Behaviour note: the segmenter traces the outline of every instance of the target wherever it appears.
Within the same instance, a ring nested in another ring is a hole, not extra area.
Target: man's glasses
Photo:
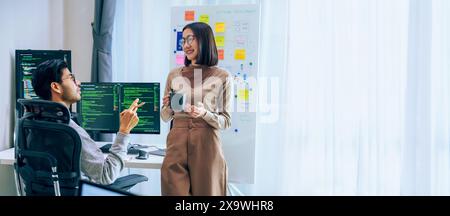
[[[182,38],[180,41],[181,46],[184,46],[185,42],[186,43],[190,46],[195,38],[195,37],[194,35],[190,35],[185,38]]]
[[[76,79],[74,74],[70,74],[70,77],[65,78],[60,81],[63,81],[69,79],[71,79],[76,85]]]

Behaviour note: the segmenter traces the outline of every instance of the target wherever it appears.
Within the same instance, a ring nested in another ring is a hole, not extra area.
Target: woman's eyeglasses
[[[185,38],[182,38],[180,41],[181,46],[184,46],[185,42],[186,43],[190,46],[195,38],[195,37],[194,35],[190,35]]]

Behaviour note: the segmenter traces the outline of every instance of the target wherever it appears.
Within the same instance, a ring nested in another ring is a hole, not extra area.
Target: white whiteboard
[[[230,129],[221,132],[224,152],[228,167],[228,178],[229,182],[252,184],[254,182],[255,164],[255,145],[256,123],[256,112],[251,108],[256,106],[256,82],[248,80],[256,80],[258,69],[259,36],[260,16],[260,8],[259,4],[246,5],[197,6],[181,7],[173,7],[171,13],[171,47],[172,51],[171,64],[171,68],[182,66],[184,62],[184,54],[179,43],[181,36],[183,27],[187,24],[194,22],[204,22],[210,25],[214,33],[219,54],[219,66],[226,69],[233,76],[232,109],[232,125]]]

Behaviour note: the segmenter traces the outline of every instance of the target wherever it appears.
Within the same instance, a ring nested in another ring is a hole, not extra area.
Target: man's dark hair
[[[64,69],[68,67],[67,63],[60,59],[51,59],[53,60],[48,60],[38,65],[37,69],[33,72],[32,79],[32,85],[35,92],[41,99],[47,100],[51,100],[51,83],[56,82],[61,83],[62,75]]]
[[[214,66],[218,64],[218,54],[216,45],[213,32],[211,28],[208,24],[201,22],[195,22],[184,26],[183,31],[186,29],[190,29],[192,30],[197,41],[199,45],[198,55],[196,60],[196,64],[210,66]],[[190,66],[191,62],[186,56],[184,62],[185,66]]]

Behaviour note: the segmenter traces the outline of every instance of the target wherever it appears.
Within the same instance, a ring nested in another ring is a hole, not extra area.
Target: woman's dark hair
[[[216,45],[213,32],[211,28],[208,24],[201,22],[196,22],[186,25],[183,29],[183,33],[187,28],[192,30],[197,41],[199,45],[198,55],[196,60],[196,64],[210,66],[214,66],[218,64],[218,54]],[[184,62],[185,66],[190,66],[191,62],[186,56]]]
[[[62,74],[64,69],[68,68],[67,63],[60,59],[51,59],[53,60],[48,60],[38,65],[37,69],[33,72],[32,79],[32,85],[36,95],[45,100],[51,100],[51,83],[56,82],[61,83]]]

